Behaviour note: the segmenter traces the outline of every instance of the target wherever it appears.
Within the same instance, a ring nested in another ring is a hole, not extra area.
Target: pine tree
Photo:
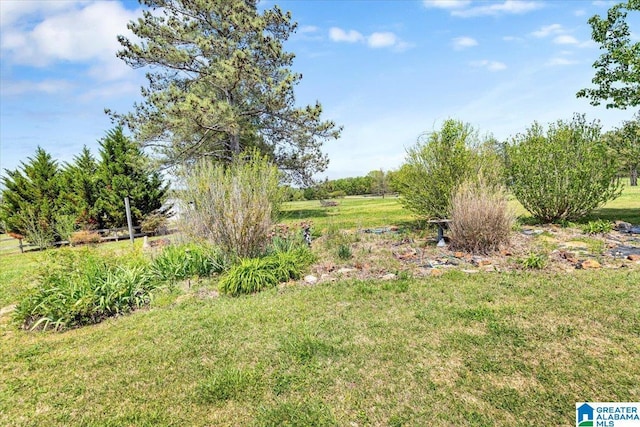
[[[168,186],[164,184],[159,172],[150,171],[147,158],[142,151],[135,143],[125,136],[121,126],[107,132],[106,136],[100,143],[100,160],[96,171],[99,196],[95,203],[95,207],[101,227],[119,227],[127,225],[124,198],[129,197],[134,225],[138,223],[147,215],[160,209],[166,197]]]
[[[134,110],[125,115],[108,112],[121,123],[133,130],[135,139],[147,146],[155,147],[170,166],[188,163],[205,156],[225,163],[248,148],[255,147],[268,156],[291,177],[302,180],[327,167],[328,159],[320,150],[323,141],[339,137],[340,131],[333,122],[320,120],[322,109],[319,103],[301,108],[295,106],[294,86],[301,80],[301,75],[290,71],[294,55],[283,50],[283,45],[296,28],[289,14],[276,7],[259,13],[254,0],[197,1],[187,0],[140,0],[148,8],[138,21],[130,23],[128,27],[140,41],[136,43],[120,35],[119,41],[124,48],[117,55],[133,68],[149,67],[149,86],[142,89],[143,103],[134,105]]]

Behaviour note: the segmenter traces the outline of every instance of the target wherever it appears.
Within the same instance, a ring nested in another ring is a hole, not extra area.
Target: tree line
[[[106,132],[105,137],[99,141],[99,151],[97,160],[86,146],[74,157],[72,162],[61,164],[42,148],[38,147],[35,153],[14,170],[6,170],[2,180],[3,189],[0,207],[0,220],[5,231],[24,238],[43,247],[57,240],[67,240],[75,230],[90,230],[126,226],[126,219],[124,197],[129,197],[133,222],[137,224],[148,215],[160,211],[167,196],[168,186],[159,173],[152,168],[149,159],[135,143],[125,135],[121,126]]]

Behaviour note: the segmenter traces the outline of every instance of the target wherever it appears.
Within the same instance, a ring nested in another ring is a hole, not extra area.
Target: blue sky
[[[277,5],[291,13],[300,26],[285,47],[296,54],[293,70],[304,75],[295,92],[300,105],[321,101],[325,117],[345,127],[341,139],[324,145],[331,162],[323,177],[335,178],[363,175],[374,169],[394,169],[402,163],[406,148],[413,145],[420,133],[438,128],[447,117],[471,123],[482,134],[492,134],[502,141],[524,130],[535,120],[544,123],[571,118],[574,112],[585,113],[589,119],[599,119],[606,131],[633,117],[635,110],[607,110],[574,97],[579,88],[588,87],[593,76],[592,64],[599,55],[598,47],[590,39],[589,16],[606,13],[611,1],[584,1],[374,0],[262,0],[261,9]],[[139,87],[145,83],[143,71],[130,69],[114,56],[119,47],[116,36],[129,34],[125,24],[140,15],[140,6],[134,1],[59,1],[1,0],[0,11],[0,169],[14,169],[40,145],[61,162],[72,160],[85,144],[96,154],[98,141],[112,126],[103,108],[126,112],[139,98]],[[640,16],[636,13],[628,17],[636,41],[640,35]]]

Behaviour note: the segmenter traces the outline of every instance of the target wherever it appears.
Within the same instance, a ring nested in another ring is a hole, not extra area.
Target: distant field
[[[382,198],[378,197],[359,197],[355,196],[335,200],[339,205],[335,207],[322,207],[319,201],[286,202],[283,207],[283,220],[288,223],[295,223],[305,220],[312,220],[315,226],[321,230],[331,226],[340,229],[352,229],[377,227],[391,225],[400,225],[415,224],[416,218],[413,214],[401,206],[399,198],[395,197]],[[618,198],[608,203],[603,207],[596,210],[585,221],[597,218],[613,221],[622,220],[636,224],[640,224],[640,186],[632,187],[625,185],[622,195]],[[516,199],[511,196],[510,204],[516,214],[525,216],[529,214]]]

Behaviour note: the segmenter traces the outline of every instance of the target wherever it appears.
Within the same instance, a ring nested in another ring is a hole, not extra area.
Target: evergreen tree
[[[13,170],[5,170],[6,176],[1,179],[4,187],[2,198],[4,202],[0,206],[0,216],[6,227],[8,232],[16,233],[26,237],[31,242],[43,247],[55,240],[55,216],[57,212],[61,189],[59,178],[59,168],[57,162],[42,148],[38,147],[34,157],[30,157],[26,163],[22,162],[20,168]]]
[[[149,85],[142,89],[143,103],[134,105],[134,111],[124,115],[107,112],[134,132],[135,139],[145,145],[157,148],[169,165],[192,163],[195,159],[206,156],[226,163],[248,148],[255,147],[268,156],[290,177],[302,181],[327,167],[328,159],[320,150],[323,141],[339,137],[340,131],[333,122],[320,120],[322,109],[319,103],[301,108],[295,106],[294,86],[300,81],[301,75],[290,71],[294,55],[283,50],[283,45],[296,28],[289,13],[284,13],[278,6],[260,13],[254,0],[196,1],[188,0],[140,0],[148,9],[143,12],[143,17],[127,26],[140,41],[136,43],[122,36],[118,38],[123,48],[117,55],[133,68],[150,67],[148,75]]]
[[[150,171],[147,158],[142,151],[135,143],[125,136],[121,126],[109,131],[100,143],[100,160],[96,170],[99,196],[96,201],[95,206],[101,226],[117,227],[126,226],[126,218],[124,197],[129,196],[133,222],[137,224],[147,215],[160,209],[166,198],[168,186],[164,184],[159,172]]]
[[[66,213],[74,215],[77,224],[84,229],[90,229],[96,227],[99,222],[99,214],[95,206],[99,195],[97,179],[97,170],[98,164],[88,148],[84,146],[80,154],[74,157],[73,163],[67,165],[63,171],[62,178],[63,186],[70,191],[62,193],[63,203]]]

